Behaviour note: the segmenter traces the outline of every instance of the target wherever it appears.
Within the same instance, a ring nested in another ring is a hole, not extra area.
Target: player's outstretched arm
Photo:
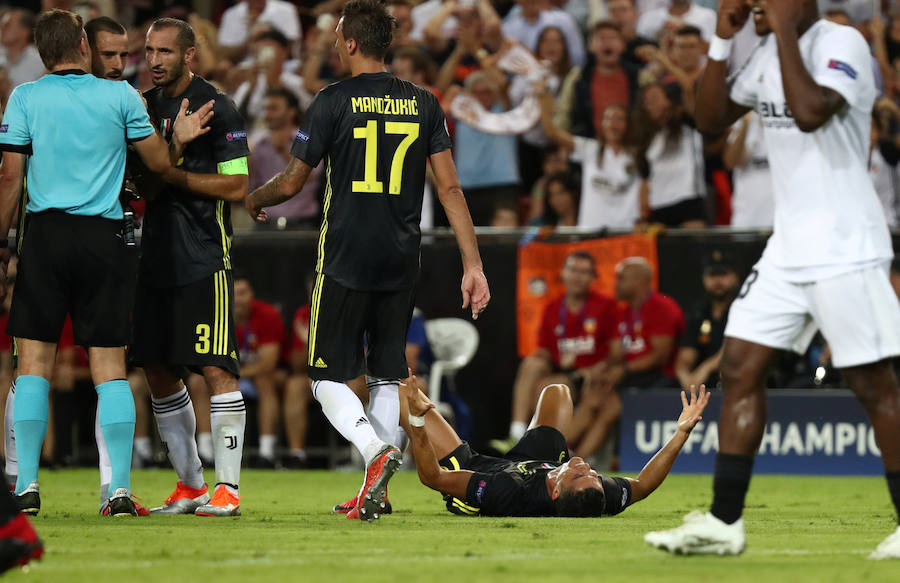
[[[408,386],[401,386],[400,402],[401,406],[400,417],[400,424],[409,437],[416,463],[416,468],[422,484],[436,491],[461,499],[466,499],[468,484],[473,472],[466,470],[448,471],[440,467],[435,451],[424,426],[413,426],[410,421],[410,415],[422,419],[434,405],[417,388]]]
[[[843,96],[833,89],[818,85],[804,65],[799,47],[798,23],[805,17],[803,3],[797,0],[783,0],[779,2],[767,3],[766,16],[776,38],[786,102],[798,128],[804,132],[813,132],[828,122],[831,117],[845,106],[846,102]]]
[[[438,189],[439,198],[454,232],[461,252],[464,273],[461,287],[463,298],[462,308],[465,309],[471,305],[473,319],[477,319],[478,315],[487,307],[490,297],[488,282],[483,272],[483,267],[471,217],[463,193],[452,157],[451,150],[447,150],[431,155],[430,159]]]
[[[145,138],[131,143],[137,152],[141,160],[148,170],[156,174],[162,174],[172,168],[169,158],[168,146],[163,138],[158,133],[154,132]]]
[[[709,401],[709,397],[705,385],[701,385],[698,393],[694,385],[689,388],[691,398],[687,397],[685,391],[680,392],[683,408],[682,412],[678,419],[676,432],[663,448],[646,464],[636,479],[630,479],[632,490],[632,503],[642,500],[651,494],[664,480],[670,471],[674,462],[693,429],[702,418],[702,413]]]
[[[277,205],[288,200],[297,194],[302,189],[312,170],[311,166],[292,156],[287,168],[248,195],[245,205],[251,217],[256,221],[265,221],[267,217],[263,208]]]
[[[715,134],[723,132],[735,121],[748,111],[748,108],[735,103],[729,98],[726,80],[727,72],[727,60],[709,60],[700,80],[694,115],[698,130],[704,133]],[[725,39],[731,39],[745,24],[749,16],[749,9],[744,0],[724,0],[719,3],[716,36]]]
[[[218,200],[223,200],[229,202],[243,202],[249,186],[249,175],[244,173],[240,174],[205,174],[189,172],[173,167],[163,173],[162,178],[168,183],[189,191],[195,195]],[[246,158],[244,164],[246,169]]]

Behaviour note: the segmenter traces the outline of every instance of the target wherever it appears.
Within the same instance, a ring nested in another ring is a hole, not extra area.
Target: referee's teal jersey
[[[77,70],[48,74],[36,81],[19,85],[12,93],[0,124],[0,151],[11,151],[30,155],[26,176],[28,192],[27,212],[58,210],[75,215],[96,216],[112,219],[121,219],[123,215],[119,198],[125,171],[127,141],[136,141],[149,137],[154,131],[140,95],[127,83],[100,79]]]

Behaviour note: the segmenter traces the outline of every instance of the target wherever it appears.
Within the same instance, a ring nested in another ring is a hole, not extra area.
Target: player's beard
[[[164,87],[175,83],[180,79],[184,72],[185,64],[181,61],[180,61],[167,70],[162,78],[157,81],[153,79],[151,74],[151,79],[154,85]]]

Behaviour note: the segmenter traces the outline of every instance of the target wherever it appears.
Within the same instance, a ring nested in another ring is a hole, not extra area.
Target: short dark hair
[[[596,275],[596,260],[590,252],[582,250],[576,250],[567,255],[564,263],[566,263],[571,259],[577,259],[584,260],[590,262],[593,271]]]
[[[605,508],[605,494],[600,488],[586,488],[585,489],[574,491],[561,491],[559,496],[556,501],[557,516],[568,517],[599,517],[603,515]]]
[[[258,34],[255,38],[256,41],[269,40],[274,42],[286,49],[290,47],[290,40],[280,31],[274,28],[270,28]]]
[[[432,70],[434,67],[434,62],[430,55],[421,49],[416,47],[405,47],[396,51],[393,56],[393,60],[402,59],[409,59],[412,64],[414,72],[424,74],[426,78],[431,76]]]
[[[677,36],[696,36],[702,40],[702,31],[696,26],[689,24],[685,24],[677,29],[674,34]]]
[[[77,62],[81,61],[80,45],[85,34],[83,28],[83,19],[78,15],[69,11],[58,9],[53,9],[42,14],[37,20],[34,30],[35,43],[45,68],[49,70],[61,63],[72,62]]]
[[[106,16],[100,16],[89,21],[84,25],[84,29],[87,35],[88,41],[91,46],[94,45],[97,37],[100,32],[106,32],[117,35],[127,35],[127,30],[118,21]]]
[[[195,47],[196,43],[195,33],[191,25],[186,21],[174,18],[160,18],[153,22],[150,29],[170,28],[174,28],[178,30],[176,41],[180,48],[185,51],[189,48]]]
[[[621,26],[617,23],[611,20],[607,19],[601,19],[594,24],[591,30],[592,35],[602,30],[613,30],[621,35],[623,34]]]
[[[394,18],[383,3],[377,0],[352,0],[344,6],[342,14],[343,18],[342,33],[345,39],[354,39],[358,44],[363,55],[377,60],[384,60],[393,39],[393,33],[396,23]]]
[[[268,98],[272,97],[283,98],[286,102],[289,108],[299,109],[299,101],[296,95],[285,87],[279,86],[268,88],[263,97]]]

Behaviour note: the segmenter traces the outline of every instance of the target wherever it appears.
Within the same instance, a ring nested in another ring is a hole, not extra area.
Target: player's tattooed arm
[[[689,399],[684,391],[680,392],[683,409],[677,421],[677,429],[675,433],[661,450],[648,462],[635,479],[630,479],[632,490],[632,503],[642,500],[651,494],[664,480],[670,471],[681,449],[687,441],[692,430],[702,418],[702,413],[709,401],[709,396],[704,385],[700,385],[699,393],[694,385],[689,388],[690,395]]]
[[[287,167],[281,172],[247,196],[245,204],[249,214],[256,221],[265,221],[267,217],[264,208],[277,205],[288,200],[297,194],[303,187],[312,171],[312,167],[299,159],[292,157]]]
[[[797,0],[767,3],[766,14],[776,39],[786,101],[797,126],[802,132],[813,132],[828,122],[832,116],[845,107],[846,101],[836,90],[818,85],[804,64],[799,47],[800,28],[808,28],[814,21],[813,15],[805,14],[806,6]]]

